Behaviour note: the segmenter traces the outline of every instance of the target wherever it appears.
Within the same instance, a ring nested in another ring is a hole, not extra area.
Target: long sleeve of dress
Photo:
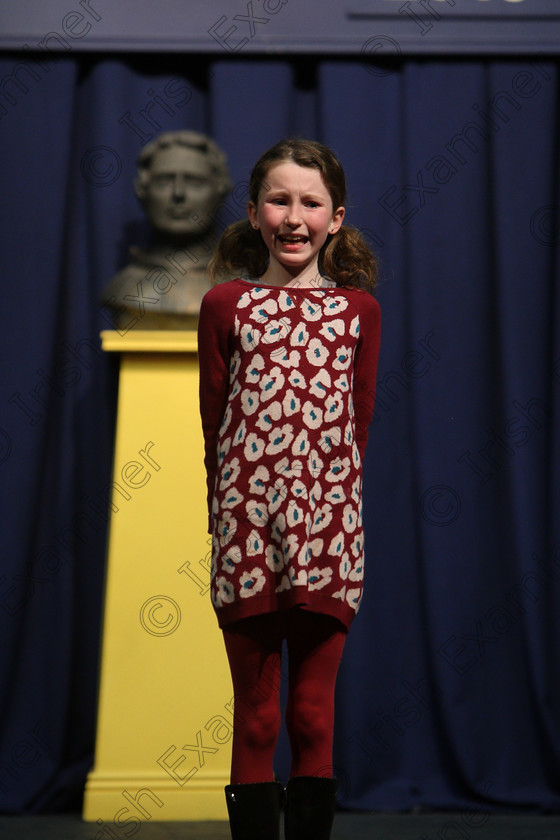
[[[380,307],[376,299],[368,295],[363,304],[360,315],[360,334],[354,364],[353,395],[356,426],[356,441],[362,462],[365,455],[369,427],[374,411],[376,380],[381,333],[381,312]]]
[[[222,288],[218,286],[210,290],[203,298],[200,311],[198,329],[199,384],[199,401],[205,452],[204,461],[207,477],[208,532],[211,533],[211,505],[218,462],[217,451],[218,434],[225,410],[228,393],[230,356],[229,337],[233,319],[228,299],[224,299]]]

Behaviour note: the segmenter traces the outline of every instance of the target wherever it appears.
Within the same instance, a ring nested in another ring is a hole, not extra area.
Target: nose
[[[173,183],[173,197],[178,200],[183,200],[186,195],[186,185],[184,179],[180,176],[175,176]]]
[[[287,206],[286,223],[291,227],[296,227],[300,225],[302,221],[301,206],[297,203],[293,203]]]

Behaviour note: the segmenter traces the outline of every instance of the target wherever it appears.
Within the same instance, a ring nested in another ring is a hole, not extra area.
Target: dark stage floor
[[[442,813],[415,815],[385,814],[364,815],[338,813],[336,817],[332,840],[560,840],[560,816],[492,815],[488,814],[468,815]],[[120,840],[125,836],[122,829],[82,822],[79,816],[56,816],[52,817],[0,817],[0,840],[104,840],[108,838]],[[145,822],[133,836],[137,840],[231,840],[228,825],[222,822],[188,823],[165,823]]]

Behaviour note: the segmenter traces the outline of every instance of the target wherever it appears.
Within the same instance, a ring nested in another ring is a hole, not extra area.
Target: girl
[[[200,406],[204,436],[208,491],[209,531],[212,535],[212,600],[224,638],[233,681],[235,701],[231,784],[225,788],[233,840],[278,840],[283,786],[274,780],[273,757],[281,723],[279,697],[282,642],[286,639],[289,665],[286,722],[292,753],[291,775],[286,790],[285,832],[288,840],[328,840],[333,820],[337,783],[331,778],[335,682],[346,634],[362,600],[363,536],[361,513],[362,465],[373,408],[380,335],[380,309],[371,293],[376,283],[376,262],[357,230],[342,225],[346,190],[343,169],[333,153],[320,143],[285,139],[266,152],[256,164],[250,178],[248,219],[225,230],[213,261],[213,276],[243,274],[213,287],[202,300],[199,322]]]

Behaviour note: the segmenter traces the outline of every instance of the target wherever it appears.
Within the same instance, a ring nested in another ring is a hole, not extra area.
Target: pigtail
[[[268,263],[268,251],[259,231],[254,230],[248,219],[231,224],[223,233],[219,241],[215,252],[209,263],[208,269],[212,285],[239,275],[240,272],[245,273],[252,277],[260,277],[266,270]]]
[[[378,273],[378,261],[366,243],[361,233],[355,228],[343,225],[336,234],[330,236],[320,255],[320,273],[333,280],[340,286],[354,287],[361,288],[373,293],[377,285]]]

